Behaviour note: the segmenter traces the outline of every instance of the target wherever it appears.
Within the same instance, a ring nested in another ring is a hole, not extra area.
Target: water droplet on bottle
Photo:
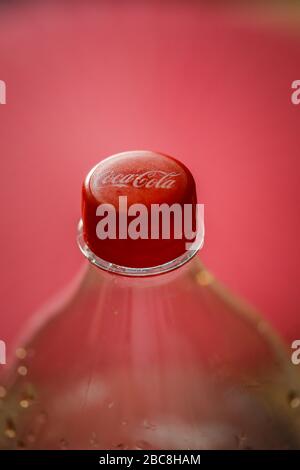
[[[23,408],[28,408],[32,403],[34,399],[34,395],[33,394],[30,386],[27,386],[27,391],[23,393],[23,394],[19,403],[19,405]]]
[[[7,392],[5,388],[6,387],[0,386],[0,399],[4,398],[5,397]]]
[[[8,428],[6,428],[5,431],[6,438],[7,437],[11,439],[15,438],[16,437],[16,433],[15,430]]]
[[[110,409],[114,406],[114,402],[113,401],[108,404],[108,408]]]
[[[97,436],[95,432],[93,432],[90,440],[90,444],[95,447],[97,447],[99,444],[97,438]]]
[[[21,347],[16,349],[16,357],[20,359],[25,359],[27,355],[27,351],[23,348]]]
[[[30,406],[30,401],[26,399],[21,399],[19,403],[21,407],[26,409],[27,408]]]
[[[24,449],[25,449],[26,445],[25,446],[25,442],[20,440],[20,441],[17,442],[17,449],[21,450]]]
[[[68,441],[67,440],[63,438],[63,439],[60,440],[60,448],[61,450],[65,450],[68,449],[69,445]]]
[[[144,420],[143,423],[144,428],[151,430],[155,430],[156,429],[156,425],[152,423],[147,420]]]
[[[150,446],[146,441],[142,440],[137,442],[136,443],[136,444],[134,448],[134,450],[142,450],[149,449],[150,447]]]
[[[295,409],[299,407],[300,405],[300,395],[293,391],[290,391],[288,395],[288,402],[291,408]]]
[[[237,445],[237,449],[246,449],[245,444],[247,440],[246,434],[242,433],[240,434],[235,436],[236,443]]]
[[[118,310],[114,310],[113,313],[115,316],[119,314]]]
[[[113,446],[113,448],[120,450],[128,450],[128,446],[122,443],[120,443],[118,444]]]
[[[197,272],[196,278],[197,282],[202,286],[207,286],[211,284],[214,280],[214,276],[208,271],[204,269],[205,270],[201,270],[198,274]]]
[[[121,423],[122,426],[127,426],[128,422],[125,420],[124,419]]]
[[[6,427],[4,431],[5,436],[9,438],[10,439],[14,439],[16,436],[16,430],[14,425],[12,421],[11,420],[7,420]]]
[[[24,376],[26,376],[28,371],[27,367],[25,366],[19,366],[17,370],[19,374],[19,375]]]

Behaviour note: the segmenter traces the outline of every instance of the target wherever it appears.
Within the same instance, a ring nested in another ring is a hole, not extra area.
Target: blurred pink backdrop
[[[11,345],[32,313],[50,296],[70,281],[83,262],[75,241],[77,223],[80,216],[80,200],[81,182],[91,166],[110,154],[129,149],[154,149],[173,155],[189,166],[197,179],[199,200],[206,205],[206,244],[200,256],[219,279],[258,308],[289,341],[300,336],[299,241],[299,144],[300,108],[291,104],[291,82],[299,78],[300,37],[294,32],[256,23],[245,16],[234,15],[184,2],[164,5],[126,2],[116,4],[75,2],[66,6],[61,1],[60,5],[38,5],[2,7],[0,22],[0,78],[7,84],[7,105],[0,106],[1,184],[1,271],[0,286],[1,304],[0,337]]]

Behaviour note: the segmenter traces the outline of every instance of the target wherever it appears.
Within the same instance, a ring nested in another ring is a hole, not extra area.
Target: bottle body
[[[273,449],[300,448],[300,405],[298,395],[300,384],[283,348],[266,323],[224,291],[203,267],[197,258],[180,268],[162,275],[144,278],[132,278],[104,272],[96,267],[89,265],[74,293],[45,315],[44,324],[24,343],[21,354],[5,384],[7,392],[3,400],[0,444],[2,448],[64,449]]]

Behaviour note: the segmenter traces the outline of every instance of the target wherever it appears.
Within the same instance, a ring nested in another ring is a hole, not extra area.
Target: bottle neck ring
[[[201,247],[200,245],[192,250],[188,250],[182,255],[173,260],[158,266],[139,268],[129,267],[117,265],[96,256],[90,249],[86,243],[83,236],[83,224],[81,219],[78,225],[77,243],[81,251],[88,260],[92,264],[103,270],[113,273],[125,276],[140,277],[159,275],[176,269],[182,266],[193,258],[198,252]]]

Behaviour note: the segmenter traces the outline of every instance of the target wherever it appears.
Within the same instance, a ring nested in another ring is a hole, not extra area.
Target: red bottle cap
[[[147,269],[170,263],[186,254],[188,245],[195,240],[190,230],[187,237],[188,227],[184,227],[184,212],[188,204],[191,217],[189,228],[195,231],[196,203],[197,202],[195,184],[192,174],[182,163],[166,155],[149,151],[129,151],[112,156],[102,161],[91,170],[84,181],[82,197],[82,236],[84,244],[91,254],[100,259],[100,265],[108,263],[124,269]]]

